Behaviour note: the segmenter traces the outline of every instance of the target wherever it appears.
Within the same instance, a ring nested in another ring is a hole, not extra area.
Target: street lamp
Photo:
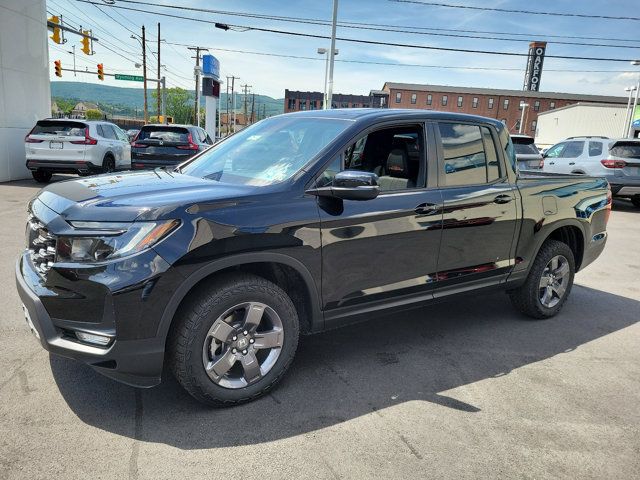
[[[521,114],[519,129],[519,134],[522,134],[523,128],[524,119],[526,107],[527,107],[530,105],[521,101],[520,106],[522,111]]]
[[[329,66],[329,49],[325,48],[318,48],[317,53],[321,55],[326,55],[325,70],[324,88],[323,99],[323,109],[330,109],[331,107],[327,105],[327,81]],[[334,55],[338,55],[340,49],[335,49]]]
[[[632,137],[634,133],[633,123],[634,119],[635,112],[638,105],[638,99],[640,91],[640,72],[638,76],[638,81],[635,90],[635,97],[633,105],[633,108],[630,113],[630,118],[628,124],[627,137]],[[635,60],[631,62],[631,65],[636,66],[640,66],[640,60]]]

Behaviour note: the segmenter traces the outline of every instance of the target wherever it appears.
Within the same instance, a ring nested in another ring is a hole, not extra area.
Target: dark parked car
[[[374,314],[418,307],[468,291],[507,290],[516,308],[533,319],[555,316],[568,298],[576,272],[593,262],[604,249],[611,199],[606,180],[585,176],[517,174],[513,146],[503,123],[483,117],[420,110],[348,109],[291,113],[269,118],[240,131],[175,169],[161,169],[58,182],[42,190],[29,204],[27,249],[16,263],[16,279],[28,324],[46,350],[85,362],[101,373],[131,385],[148,387],[159,384],[163,368],[171,369],[182,386],[200,401],[215,405],[230,405],[252,400],[272,388],[287,370],[297,349],[299,336],[370,318]]]
[[[143,126],[133,141],[131,152],[133,169],[148,169],[160,167],[173,167],[211,146],[213,142],[209,135],[202,128],[190,125],[175,125],[153,124]]]
[[[535,144],[534,142],[534,138],[526,135],[511,135],[511,137],[514,147],[519,170],[539,170],[543,168],[544,164],[543,155]]]

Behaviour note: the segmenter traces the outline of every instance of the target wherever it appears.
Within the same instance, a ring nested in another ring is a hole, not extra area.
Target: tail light
[[[85,137],[84,140],[74,141],[69,142],[73,144],[88,145],[96,145],[98,141],[96,140],[98,139],[92,138],[89,134],[89,128],[85,126],[84,133]]]
[[[626,166],[626,162],[622,160],[608,159],[603,159],[602,161],[601,159],[601,163],[605,168],[614,169],[620,169],[625,167]]]
[[[198,150],[198,145],[193,142],[193,138],[191,133],[189,133],[187,138],[188,144],[189,145],[180,145],[175,148],[181,149],[190,150]]]
[[[606,202],[607,200],[605,215],[605,225],[608,223],[612,208],[612,194],[610,185],[608,185],[607,189],[607,193]]]
[[[145,144],[136,143],[135,141],[131,143],[131,146],[134,148],[146,148],[149,146]]]
[[[43,140],[35,139],[30,138],[30,136],[34,130],[35,128],[34,126],[29,133],[25,136],[25,142],[28,143],[39,143],[43,142]]]
[[[543,169],[544,167],[544,158],[541,158],[539,162],[539,169]]]

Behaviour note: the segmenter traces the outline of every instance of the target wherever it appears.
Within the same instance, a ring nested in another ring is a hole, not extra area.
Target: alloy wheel
[[[203,366],[210,379],[216,384],[229,389],[243,388],[258,381],[272,369],[281,353],[284,337],[282,321],[276,312],[266,304],[259,302],[245,302],[229,309],[215,320],[206,335],[203,346]]]
[[[542,273],[539,284],[539,299],[542,305],[548,308],[553,308],[562,300],[566,292],[570,277],[570,266],[568,260],[562,255],[556,255],[548,263]]]

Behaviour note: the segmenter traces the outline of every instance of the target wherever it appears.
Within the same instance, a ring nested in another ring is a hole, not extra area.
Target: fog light
[[[97,345],[101,346],[105,346],[109,344],[111,340],[111,337],[90,333],[77,331],[76,331],[75,334],[78,339],[83,342]]]

